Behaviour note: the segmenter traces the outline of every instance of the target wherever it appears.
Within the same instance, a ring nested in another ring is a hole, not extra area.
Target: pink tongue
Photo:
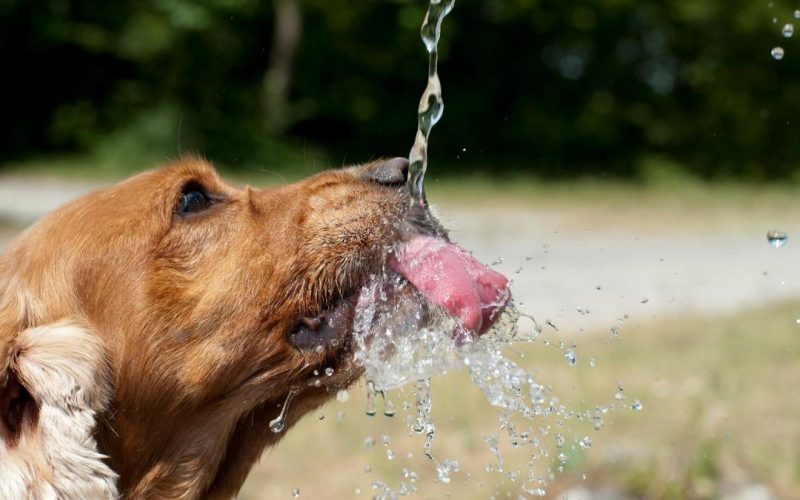
[[[419,236],[408,242],[398,250],[391,262],[392,268],[399,273],[424,295],[429,302],[440,307],[459,320],[467,330],[480,335],[489,329],[510,297],[507,278],[483,265],[461,248],[442,239],[425,236]]]

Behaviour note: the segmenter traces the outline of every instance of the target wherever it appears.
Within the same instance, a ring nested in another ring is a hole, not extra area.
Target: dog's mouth
[[[457,320],[467,333],[479,336],[486,332],[492,325],[510,298],[509,282],[503,275],[483,265],[465,250],[444,239],[428,236],[417,236],[400,247],[390,259],[391,268],[409,282],[430,304],[438,307]]]
[[[291,340],[294,345],[304,351],[313,350],[321,354],[328,348],[335,348],[344,343],[348,333],[352,331],[352,327],[359,295],[360,288],[347,294],[332,306],[325,309],[315,316],[311,317],[303,317],[291,334]]]
[[[486,332],[494,323],[510,299],[509,282],[503,275],[483,265],[465,250],[441,237],[419,235],[398,244],[388,258],[386,269],[378,279],[373,275],[316,316],[302,318],[291,335],[292,343],[301,350],[322,353],[329,349],[346,345],[354,329],[354,322],[358,312],[379,302],[392,305],[382,320],[381,328],[391,328],[399,335],[403,330],[425,326],[431,310],[438,309],[456,320],[458,326],[452,335],[461,338],[475,338]]]

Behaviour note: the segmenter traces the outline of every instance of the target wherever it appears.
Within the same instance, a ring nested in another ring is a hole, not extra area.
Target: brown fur
[[[111,401],[100,410],[94,437],[110,468],[119,476],[118,491],[128,497],[228,498],[236,494],[262,450],[282,437],[267,428],[292,388],[302,389],[289,406],[286,429],[360,374],[351,363],[348,341],[321,353],[300,351],[289,342],[288,335],[301,316],[314,314],[360,283],[383,264],[388,247],[402,237],[408,204],[405,192],[362,179],[372,165],[322,173],[301,182],[273,189],[241,189],[225,184],[205,161],[192,157],[76,200],[48,216],[19,237],[0,259],[0,392],[12,386],[23,331],[68,320],[96,337],[104,351]],[[192,180],[223,200],[205,212],[181,218],[174,213],[183,186]],[[314,370],[336,369],[319,389],[310,384]],[[35,433],[38,424],[34,415],[20,433]],[[37,387],[27,387],[37,404]],[[5,437],[10,450],[14,445],[9,436]]]

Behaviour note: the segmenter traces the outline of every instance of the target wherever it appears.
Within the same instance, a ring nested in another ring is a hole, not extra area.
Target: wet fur
[[[20,236],[0,258],[0,469],[0,497],[112,498],[117,497],[229,498],[235,495],[262,451],[283,437],[267,429],[291,389],[301,389],[288,409],[286,429],[358,376],[346,341],[321,353],[300,351],[287,340],[299,317],[313,314],[340,298],[383,264],[388,248],[403,235],[408,203],[402,191],[362,180],[370,165],[323,173],[298,183],[270,190],[239,189],[224,183],[203,159],[188,158],[159,170],[143,173],[123,183],[79,199],[49,215]],[[174,214],[183,185],[195,181],[222,200],[208,211],[183,218]],[[321,388],[310,384],[314,370],[336,369]]]

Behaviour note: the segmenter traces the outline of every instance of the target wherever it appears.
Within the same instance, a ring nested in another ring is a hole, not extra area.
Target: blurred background
[[[136,1],[4,0],[0,2],[0,55],[6,66],[0,123],[0,165],[80,155],[84,167],[138,169],[188,151],[200,151],[228,169],[308,170],[313,165],[363,161],[377,155],[407,155],[415,128],[415,108],[424,85],[426,54],[418,38],[425,0],[355,0],[343,4],[326,0],[146,0]],[[779,181],[797,178],[799,145],[793,124],[800,108],[800,74],[791,42],[780,35],[783,24],[792,21],[793,2],[760,0],[566,2],[555,0],[459,0],[457,14],[447,19],[440,47],[446,118],[434,132],[431,153],[438,175],[484,172],[493,175],[525,174],[544,178],[585,176],[638,179],[667,174],[726,180]],[[773,46],[786,44],[787,58],[780,64],[769,55]]]
[[[546,496],[573,500],[691,498],[758,500],[800,498],[800,266],[795,235],[800,234],[800,145],[797,118],[800,113],[800,0],[687,0],[460,0],[442,28],[440,67],[445,103],[444,118],[432,132],[427,190],[454,239],[513,278],[517,303],[545,327],[539,339],[507,353],[571,409],[601,411],[604,422],[544,420],[528,433],[547,451],[531,462],[539,475],[552,476]],[[328,167],[408,154],[415,132],[417,102],[424,87],[427,58],[418,33],[427,4],[424,0],[138,0],[0,0],[0,60],[4,62],[0,115],[0,249],[29,224],[68,199],[190,152],[201,152],[235,180],[262,185],[288,181]],[[435,458],[459,461],[451,483],[441,483],[417,436],[409,436],[403,402],[414,405],[408,388],[390,392],[398,416],[367,418],[363,383],[300,424],[251,473],[241,498],[368,498],[386,491],[418,491],[418,498],[534,498],[522,479],[530,463],[480,392],[463,372],[434,380]],[[496,436],[505,462],[502,472],[485,436]],[[767,241],[769,229],[789,236]]]

